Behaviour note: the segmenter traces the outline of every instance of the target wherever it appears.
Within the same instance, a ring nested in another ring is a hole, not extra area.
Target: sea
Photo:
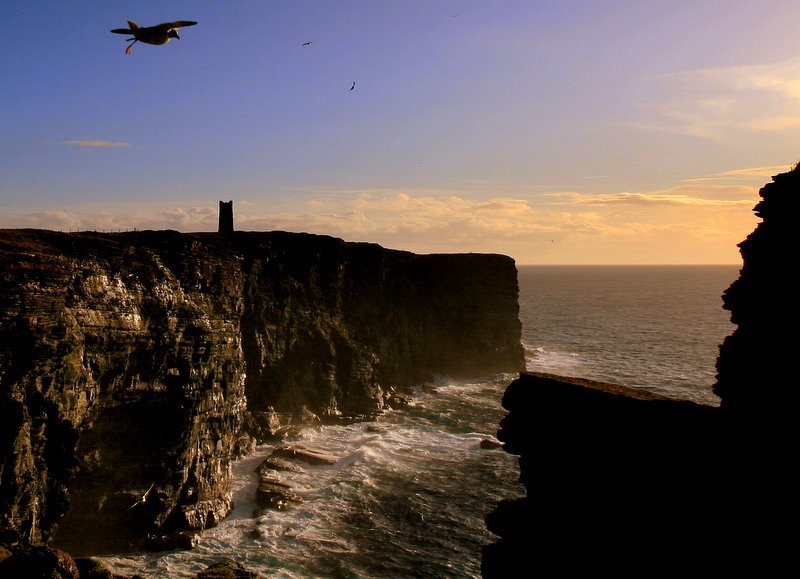
[[[454,381],[443,376],[430,384],[420,385],[407,408],[389,411],[372,421],[308,428],[288,442],[340,457],[332,466],[305,466],[301,472],[276,473],[303,500],[282,511],[260,511],[255,502],[256,468],[274,449],[266,444],[234,465],[234,510],[220,525],[201,534],[195,550],[126,554],[101,558],[115,573],[148,577],[191,577],[222,558],[231,558],[266,578],[480,577],[481,547],[497,540],[485,527],[484,519],[500,499],[522,496],[517,458],[481,441],[494,441],[499,421],[505,414],[500,403],[504,390],[517,374],[501,374]],[[519,266],[520,317],[527,370],[612,382],[713,406],[720,402],[712,392],[719,343],[734,330],[720,295],[738,277],[738,266]]]

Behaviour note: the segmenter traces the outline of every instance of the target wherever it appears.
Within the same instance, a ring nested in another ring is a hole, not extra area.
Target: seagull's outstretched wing
[[[168,22],[159,24],[153,27],[158,28],[166,30],[176,29],[189,26],[195,25],[198,23],[195,21],[175,21],[173,22]]]

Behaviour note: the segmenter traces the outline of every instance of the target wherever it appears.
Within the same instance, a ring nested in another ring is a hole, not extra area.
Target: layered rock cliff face
[[[230,465],[252,442],[253,416],[352,415],[380,411],[398,390],[440,374],[454,377],[520,370],[524,364],[518,319],[516,269],[509,257],[486,255],[416,255],[319,236],[286,233],[182,234],[166,231],[117,234],[66,234],[42,231],[0,230],[0,537],[3,541],[54,542],[77,554],[139,547],[144,537],[182,530],[198,530],[216,524],[231,508]]]

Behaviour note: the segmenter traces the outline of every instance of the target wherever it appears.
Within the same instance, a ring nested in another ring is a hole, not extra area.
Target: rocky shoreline
[[[141,579],[140,575],[124,575],[115,573],[99,559],[88,557],[74,557],[64,550],[43,545],[25,545],[20,544],[7,548],[0,544],[0,579],[28,577],[56,577],[66,579]],[[268,457],[261,462],[256,469],[259,479],[255,495],[256,509],[253,516],[264,515],[271,510],[285,510],[303,500],[293,492],[291,485],[280,478],[281,472],[296,472],[323,466],[334,466],[342,458],[313,448],[282,442],[276,439],[276,445]],[[260,574],[229,558],[222,558],[196,575],[197,579],[257,579]],[[177,535],[160,541],[151,540],[148,546],[150,550],[192,549],[195,543],[189,535]],[[295,426],[295,433],[303,427]]]
[[[250,456],[236,468],[241,474],[247,461],[254,464],[250,468],[257,474],[257,481],[247,496],[254,496],[252,518],[268,516],[270,511],[292,510],[304,501],[294,490],[284,473],[312,475],[316,469],[336,468],[343,458],[302,442],[304,429],[318,429],[323,421],[311,419],[308,423],[296,422],[288,427],[283,427],[266,446],[268,454],[256,464]],[[7,576],[36,576],[42,568],[63,577],[133,579],[149,576],[149,574],[126,574],[104,563],[103,558],[75,557],[63,550],[45,546],[16,545],[10,550],[0,550],[0,579]],[[254,578],[262,576],[257,571],[247,568],[234,559],[221,555],[219,560],[194,576],[201,578],[249,577]],[[149,551],[168,551],[181,550],[190,551],[202,541],[202,537],[191,534],[154,538],[147,545]],[[380,415],[358,421],[365,422],[364,432],[385,432],[386,428],[380,421]],[[258,524],[244,531],[248,540],[259,541],[269,537]],[[489,436],[481,441],[480,448],[497,452],[501,444]],[[342,425],[352,421],[341,419],[337,421],[325,420],[328,425]],[[3,558],[14,557],[4,567]],[[75,576],[73,568],[78,568],[79,574]],[[259,455],[263,455],[264,447],[260,447]],[[202,558],[208,559],[207,552]]]
[[[306,422],[362,419],[403,403],[404,391],[439,374],[455,378],[519,370],[524,366],[518,313],[516,269],[512,258],[487,254],[419,255],[322,236],[286,233],[183,234],[172,231],[146,231],[110,234],[0,230],[0,445],[0,545],[51,544],[79,556],[191,544],[191,535],[218,524],[231,509],[231,463],[260,443]]]

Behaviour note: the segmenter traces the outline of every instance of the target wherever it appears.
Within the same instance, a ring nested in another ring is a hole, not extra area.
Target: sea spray
[[[477,383],[444,383],[417,393],[408,409],[387,412],[376,421],[310,428],[285,443],[318,450],[340,458],[331,466],[304,465],[299,472],[274,472],[274,476],[287,484],[302,501],[282,511],[258,509],[254,499],[258,478],[255,469],[275,448],[267,444],[236,465],[234,476],[234,510],[222,524],[203,533],[195,550],[111,557],[105,559],[117,573],[151,576],[189,577],[221,558],[231,557],[252,569],[276,577],[336,576],[343,577],[427,576],[480,577],[480,548],[495,539],[485,528],[484,517],[501,498],[521,494],[515,458],[501,450],[481,448],[482,440],[492,439],[503,411],[499,403],[503,390],[514,375],[502,374]]]

